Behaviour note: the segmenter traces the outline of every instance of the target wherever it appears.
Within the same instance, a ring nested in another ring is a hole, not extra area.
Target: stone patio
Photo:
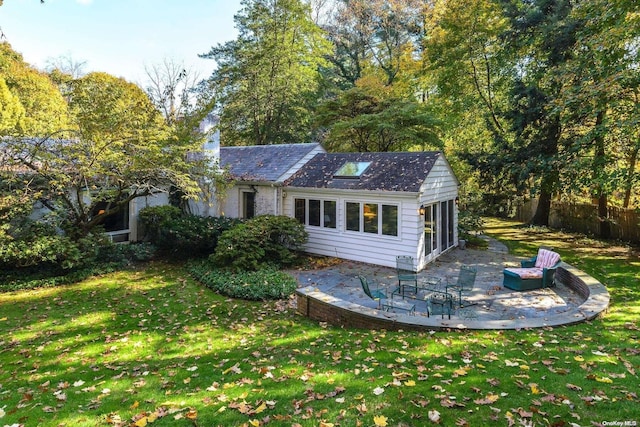
[[[378,310],[378,303],[365,295],[357,275],[364,275],[371,282],[384,287],[390,292],[397,287],[395,269],[354,262],[346,261],[327,269],[312,271],[292,271],[299,283],[298,298],[313,298],[339,310],[351,311],[359,316],[373,316],[372,325],[378,325],[381,317],[390,321],[396,326],[403,325],[427,329],[450,328],[475,329],[509,329],[550,326],[573,323],[590,319],[606,309],[610,300],[605,287],[587,275],[589,296],[572,286],[559,282],[554,287],[523,292],[511,290],[502,286],[504,267],[519,266],[520,258],[510,255],[506,247],[493,239],[486,238],[490,244],[487,250],[455,249],[443,255],[419,274],[419,280],[430,278],[440,279],[440,291],[449,283],[455,283],[461,264],[477,267],[477,275],[473,290],[462,297],[471,306],[460,308],[455,304],[450,320],[446,314],[442,316],[440,312],[427,316],[427,301],[430,291],[423,291],[407,296],[405,300],[415,302],[415,315],[409,315],[401,309],[396,313]],[[350,314],[336,313],[335,318],[347,318]],[[367,321],[360,319],[357,325],[362,327]],[[403,299],[396,294],[395,299]],[[565,264],[566,268],[574,268]]]

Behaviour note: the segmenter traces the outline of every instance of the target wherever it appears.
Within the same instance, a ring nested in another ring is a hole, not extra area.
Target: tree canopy
[[[70,234],[81,237],[89,233],[111,214],[127,207],[131,200],[158,192],[166,192],[172,185],[178,188],[186,195],[197,199],[200,193],[199,178],[212,176],[215,170],[203,161],[187,161],[187,154],[200,148],[203,139],[193,127],[188,133],[182,128],[169,126],[143,90],[136,85],[104,73],[91,73],[81,78],[69,81],[65,100],[48,77],[17,61],[20,56],[5,48],[5,57],[13,58],[14,62],[3,74],[13,85],[15,92],[0,79],[0,95],[2,100],[3,128],[10,128],[2,142],[2,166],[3,198],[14,198],[18,192],[27,204],[42,203],[54,214],[60,226]],[[36,76],[38,83],[35,88],[45,87],[52,94],[47,102],[35,102],[33,98],[39,91],[24,89],[23,75]],[[52,100],[63,105],[60,110],[64,120],[58,118],[50,108]],[[15,126],[13,121],[36,122],[41,127]],[[21,105],[27,105],[22,115]],[[97,210],[98,205],[107,206]]]
[[[237,39],[214,47],[201,57],[216,60],[217,68],[209,80],[220,110],[220,128],[226,145],[259,145],[308,141],[311,135],[311,111],[317,100],[319,84],[319,66],[324,63],[324,56],[328,51],[328,46],[320,29],[313,22],[310,17],[311,9],[302,0],[243,0],[241,4],[243,8],[234,18],[239,34]]]

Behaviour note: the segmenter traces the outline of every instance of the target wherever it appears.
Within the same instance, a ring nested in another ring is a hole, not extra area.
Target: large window
[[[327,228],[336,228],[336,202],[331,200],[307,199],[296,198],[294,201],[294,217],[301,223],[306,225]]]
[[[346,202],[345,211],[345,221],[347,230],[352,231],[393,236],[398,236],[398,206],[376,203]]]
[[[454,204],[453,200],[449,200],[440,203],[441,222],[442,232],[440,236],[441,238],[441,245],[443,250],[448,248],[454,246],[453,238],[454,234]]]

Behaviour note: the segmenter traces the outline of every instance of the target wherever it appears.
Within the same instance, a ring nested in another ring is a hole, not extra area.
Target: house
[[[286,215],[297,219],[304,224],[310,236],[305,248],[308,253],[331,256],[385,266],[394,267],[396,255],[410,255],[416,260],[415,269],[420,270],[440,255],[457,245],[457,210],[458,182],[443,154],[438,152],[370,153],[328,153],[317,143],[236,147],[221,147],[212,152],[219,153],[221,167],[227,168],[236,181],[217,206],[204,202],[190,202],[191,212],[201,215],[224,215],[232,217],[247,218],[263,214]]]
[[[213,132],[199,155],[207,156],[229,171],[234,180],[233,186],[210,200],[188,201],[191,212],[198,215],[246,218],[264,214],[284,215],[295,218],[304,224],[309,236],[305,250],[310,253],[394,267],[396,255],[413,256],[416,271],[424,269],[427,264],[457,245],[457,212],[458,182],[448,162],[440,152],[366,153],[327,153],[319,143],[310,143],[231,147],[220,147],[219,132]],[[127,209],[106,217],[103,226],[114,242],[136,241],[142,238],[137,219],[139,211],[145,207],[169,204],[169,196],[164,191],[131,200]],[[35,214],[41,215],[47,209],[36,207]],[[97,204],[96,209],[108,209],[108,204]],[[209,123],[200,130],[208,132]]]

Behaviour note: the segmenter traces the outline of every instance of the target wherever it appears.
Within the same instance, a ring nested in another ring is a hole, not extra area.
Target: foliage
[[[484,222],[483,218],[479,215],[472,211],[467,210],[459,211],[458,218],[458,230],[462,236],[466,236],[482,234],[484,230]]]
[[[195,215],[185,214],[177,207],[169,206],[156,206],[142,209],[139,214],[139,220],[145,232],[145,238],[161,251],[174,257],[189,258],[204,256],[211,254],[217,245],[218,240],[223,233],[242,221],[238,219],[225,217],[203,217]]]
[[[0,424],[6,425],[77,426],[114,425],[202,426],[279,425],[311,427],[338,422],[345,426],[386,424],[396,426],[438,425],[443,426],[525,425],[545,426],[551,423],[585,425],[585,420],[636,420],[638,412],[637,380],[640,357],[636,345],[640,325],[639,252],[574,235],[547,232],[521,234],[519,224],[490,220],[485,230],[509,245],[518,256],[529,256],[541,245],[555,246],[564,259],[606,284],[613,300],[606,315],[586,323],[557,328],[525,329],[506,331],[379,331],[333,327],[301,317],[286,301],[240,301],[221,296],[192,281],[180,266],[160,264],[100,276],[72,286],[0,294],[0,324],[3,332],[0,349],[0,383],[3,387]]]
[[[0,42],[0,81],[3,80],[10,92],[20,102],[20,120],[4,132],[0,123],[0,135],[42,137],[57,132],[68,130],[71,126],[67,104],[55,85],[48,76],[25,63],[21,55],[13,50],[8,42]],[[4,102],[5,94],[0,93],[0,101]],[[0,92],[3,86],[0,82]],[[0,122],[7,120],[3,118]],[[4,105],[0,110],[4,110]]]
[[[127,81],[102,73],[92,73],[70,82],[69,105],[78,130],[73,139],[15,137],[5,141],[3,153],[6,167],[3,178],[16,180],[16,171],[25,171],[15,186],[34,203],[38,200],[65,222],[60,226],[74,239],[88,234],[108,217],[128,208],[131,201],[140,197],[149,196],[176,186],[187,196],[197,199],[201,193],[199,178],[216,176],[214,165],[209,165],[206,159],[199,161],[187,161],[187,153],[198,149],[200,140],[196,138],[179,137],[164,125],[162,117],[141,89]]]
[[[200,282],[220,294],[234,298],[260,301],[278,299],[285,299],[294,293],[298,283],[292,276],[273,267],[264,267],[256,271],[233,271],[226,269],[215,269],[208,263],[193,264],[189,269],[190,273]]]
[[[368,78],[358,82],[357,86],[341,93],[334,99],[329,100],[318,107],[317,120],[319,125],[327,130],[326,145],[329,150],[336,151],[380,152],[395,151],[406,151],[412,148],[427,149],[442,149],[438,136],[438,121],[425,105],[413,100],[398,96],[391,88],[384,86],[378,79]]]
[[[5,269],[35,267],[39,269],[70,270],[95,263],[99,254],[100,249],[108,244],[105,236],[99,233],[86,235],[80,239],[74,240],[67,236],[60,233],[53,224],[42,221],[35,221],[25,217],[16,219],[9,223],[0,224],[0,264]]]
[[[258,145],[304,141],[308,140],[311,132],[310,113],[317,97],[318,85],[318,67],[324,63],[323,55],[329,51],[321,31],[310,19],[310,7],[302,0],[242,0],[243,9],[234,18],[239,34],[237,39],[214,47],[201,57],[215,59],[217,66],[209,82],[220,109],[220,129],[227,145]]]
[[[296,261],[297,252],[307,240],[308,236],[304,226],[294,219],[286,216],[262,215],[250,219],[224,232],[220,238],[214,254],[210,256],[210,260],[217,266],[228,267],[238,270],[258,270],[267,264],[282,265],[290,265]]]
[[[24,108],[20,102],[19,98],[10,91],[3,76],[0,74],[0,136],[15,133],[23,127],[22,122],[25,113]]]
[[[407,62],[407,58],[420,49],[422,33],[421,29],[424,19],[422,2],[418,0],[390,1],[386,0],[352,0],[337,2],[323,27],[335,49],[327,56],[332,66],[325,71],[327,77],[337,81],[337,86],[346,89],[354,86],[359,79],[372,72],[379,74],[385,85],[394,85],[411,74]]]

